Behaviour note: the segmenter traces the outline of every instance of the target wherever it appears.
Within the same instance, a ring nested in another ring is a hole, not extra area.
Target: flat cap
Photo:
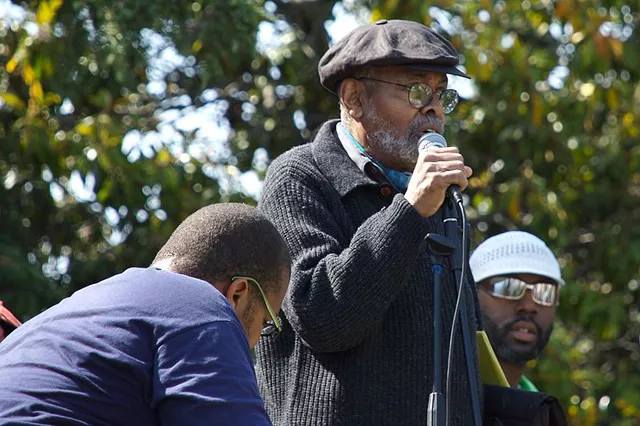
[[[419,69],[444,73],[469,78],[466,74],[454,67],[459,63],[459,55],[449,41],[424,25],[415,22],[403,20],[381,20],[374,23],[358,27],[340,40],[327,51],[320,60],[318,67],[321,84],[333,93],[337,93],[337,86],[340,81],[367,67],[379,66],[404,65]]]

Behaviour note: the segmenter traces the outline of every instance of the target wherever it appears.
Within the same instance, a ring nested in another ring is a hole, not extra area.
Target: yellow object
[[[481,379],[484,384],[494,385],[508,387],[510,386],[495,354],[485,331],[476,331]]]

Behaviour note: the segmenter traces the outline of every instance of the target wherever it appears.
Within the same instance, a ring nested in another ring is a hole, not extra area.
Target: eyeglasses
[[[238,279],[245,279],[254,284],[258,289],[264,302],[266,308],[271,318],[271,321],[267,321],[265,322],[261,331],[261,336],[271,336],[281,332],[282,330],[282,326],[280,321],[267,298],[266,295],[261,286],[256,279],[248,276],[233,276],[231,279],[232,282]]]
[[[432,88],[428,85],[424,83],[407,84],[407,85],[369,77],[359,77],[358,80],[370,80],[403,87],[408,90],[408,102],[414,107],[420,110],[429,105],[430,105],[433,100],[434,94]],[[442,105],[442,110],[444,114],[450,113],[457,106],[459,99],[458,91],[451,89],[447,89],[437,92],[436,94]]]
[[[522,280],[512,277],[495,277],[481,284],[479,287],[495,297],[510,300],[519,300],[524,296],[527,290],[531,291],[533,301],[540,305],[548,307],[558,304],[559,289],[557,283],[538,282],[540,283],[528,283]]]

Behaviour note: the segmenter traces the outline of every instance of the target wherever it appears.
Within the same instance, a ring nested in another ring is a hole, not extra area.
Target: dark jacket
[[[277,158],[269,169],[259,207],[274,223],[289,245],[294,260],[290,286],[282,307],[283,333],[274,337],[263,337],[256,349],[258,378],[267,409],[275,425],[289,426],[298,425],[383,425],[424,426],[433,373],[432,275],[424,238],[428,232],[444,233],[441,216],[437,214],[427,219],[421,217],[402,195],[392,190],[389,184],[371,179],[349,158],[337,137],[335,120],[324,124],[313,142],[293,149]],[[471,408],[461,336],[459,331],[454,350],[451,412],[454,425],[472,425]],[[443,334],[447,343],[456,299],[455,284],[448,277],[443,284]],[[475,330],[479,327],[477,295],[471,279],[465,286],[470,326],[475,342]],[[442,364],[446,368],[446,344]]]

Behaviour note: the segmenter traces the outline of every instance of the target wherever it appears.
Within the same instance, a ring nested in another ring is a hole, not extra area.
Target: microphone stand
[[[426,240],[430,254],[430,261],[433,274],[433,363],[434,370],[433,375],[433,390],[429,397],[427,416],[427,426],[445,426],[446,420],[446,407],[442,384],[442,346],[441,295],[441,288],[443,272],[443,266],[445,257],[451,255],[455,246],[449,239],[438,234],[430,233],[426,235]]]
[[[443,205],[445,234],[448,240],[453,241],[454,248],[449,256],[450,271],[453,273],[453,278],[459,294],[460,303],[459,308],[460,312],[460,316],[468,382],[470,387],[470,392],[474,422],[474,426],[482,426],[480,406],[478,392],[478,386],[475,373],[472,345],[476,343],[471,338],[469,327],[468,316],[465,298],[466,282],[461,281],[463,262],[467,262],[467,258],[463,258],[463,229],[459,223],[459,215],[465,214],[461,201],[458,205],[452,196],[447,196]],[[455,320],[452,325],[452,337],[454,332]],[[461,221],[466,225],[466,218]],[[450,346],[449,351],[453,350]]]

